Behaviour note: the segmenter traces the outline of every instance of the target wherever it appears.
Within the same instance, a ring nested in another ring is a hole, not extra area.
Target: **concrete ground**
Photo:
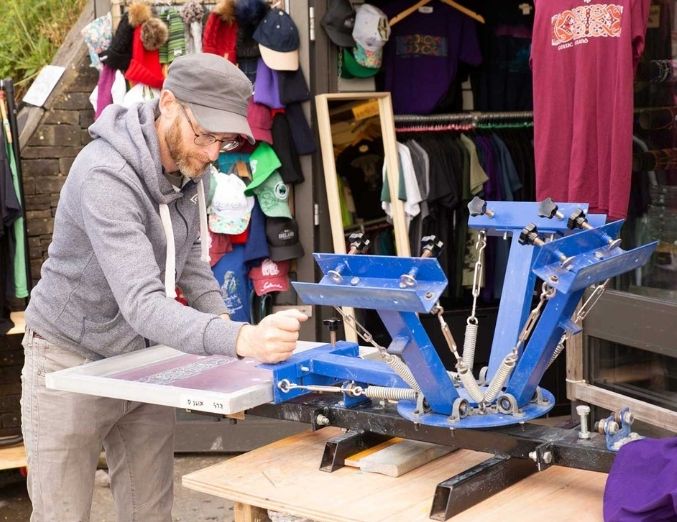
[[[229,457],[228,455],[188,455],[183,454],[175,456],[173,522],[233,521],[233,503],[213,496],[189,490],[181,485],[181,477],[186,474],[218,463]],[[9,484],[0,485],[0,522],[26,522],[30,520],[31,506],[24,480],[16,475],[15,480],[11,480]],[[112,496],[110,489],[106,484],[106,475],[100,470],[97,476],[97,482],[94,492],[91,515],[91,522],[116,522]]]

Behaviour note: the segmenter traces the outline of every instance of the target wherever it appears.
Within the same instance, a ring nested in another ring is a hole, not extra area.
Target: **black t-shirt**
[[[337,174],[345,180],[350,188],[358,217],[367,220],[375,219],[385,216],[381,206],[382,172],[384,157],[382,140],[363,140],[355,144],[349,146],[340,153],[336,161]]]

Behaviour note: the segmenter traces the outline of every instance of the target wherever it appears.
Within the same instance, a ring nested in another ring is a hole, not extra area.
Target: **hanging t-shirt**
[[[616,0],[612,3],[590,3],[585,0],[537,0],[533,34],[532,57],[534,96],[534,122],[536,173],[536,199],[541,200],[550,197],[559,202],[588,202],[591,212],[606,213],[613,219],[626,216],[631,180],[633,96],[633,71],[643,50],[650,0]]]
[[[476,32],[476,22],[456,9],[441,2],[434,2],[409,15],[392,27],[390,38],[384,48],[382,71],[383,90],[391,92],[393,108],[396,114],[427,114],[431,112],[446,93],[456,76],[459,62],[476,65],[482,62]],[[411,0],[396,0],[378,3],[389,19],[411,6]]]

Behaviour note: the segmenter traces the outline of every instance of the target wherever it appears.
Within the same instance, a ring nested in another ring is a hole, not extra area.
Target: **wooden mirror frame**
[[[334,253],[346,253],[345,238],[340,206],[339,193],[330,118],[329,103],[333,101],[355,102],[376,100],[378,104],[385,163],[390,195],[396,250],[398,256],[410,256],[410,247],[403,202],[398,199],[399,189],[399,165],[393,113],[390,93],[378,92],[363,92],[359,93],[340,93],[322,94],[315,96],[316,108],[324,174]]]

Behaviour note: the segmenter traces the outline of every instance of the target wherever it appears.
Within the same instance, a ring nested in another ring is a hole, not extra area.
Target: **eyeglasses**
[[[189,124],[194,135],[194,143],[199,146],[208,146],[216,142],[221,144],[220,151],[227,152],[237,149],[242,143],[241,138],[239,137],[228,139],[219,139],[211,134],[201,134],[197,133],[185,107],[180,102],[178,104],[182,112]]]

